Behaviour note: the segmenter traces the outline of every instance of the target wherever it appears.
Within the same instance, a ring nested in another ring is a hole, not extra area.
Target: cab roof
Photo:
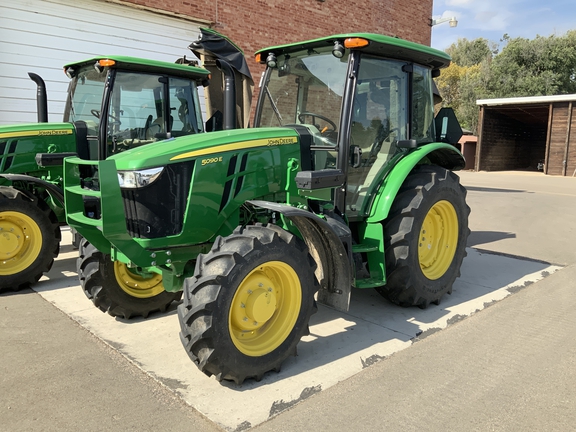
[[[345,39],[352,38],[362,38],[368,40],[369,44],[365,47],[353,49],[378,56],[414,62],[420,64],[428,66],[435,69],[445,67],[449,65],[451,60],[450,56],[446,53],[424,45],[404,40],[399,38],[376,34],[368,33],[348,33],[346,34],[340,34],[299,42],[288,44],[269,47],[257,51],[256,54],[262,54],[263,56],[271,52],[277,55],[285,54],[306,49],[311,49],[324,47],[333,45],[335,41],[339,41],[343,43]]]
[[[140,58],[125,56],[101,56],[65,65],[64,69],[71,67],[93,66],[98,60],[111,60],[115,61],[115,65],[111,67],[129,70],[134,70],[152,73],[165,73],[178,76],[191,78],[205,78],[210,73],[205,69],[194,66]]]

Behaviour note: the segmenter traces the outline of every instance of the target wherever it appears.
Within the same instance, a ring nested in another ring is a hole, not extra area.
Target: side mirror
[[[440,109],[435,119],[436,139],[437,142],[443,142],[453,144],[457,144],[463,134],[462,128],[461,127],[452,108],[445,108]]]

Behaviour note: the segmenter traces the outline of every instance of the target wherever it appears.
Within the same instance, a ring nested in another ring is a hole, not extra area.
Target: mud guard
[[[396,164],[384,180],[372,203],[367,223],[375,223],[380,222],[386,219],[393,202],[400,188],[409,174],[415,166],[423,162],[434,165],[437,165],[449,170],[456,171],[464,168],[465,164],[464,156],[452,145],[443,143],[431,143],[419,147],[409,153]]]
[[[281,214],[290,220],[297,227],[311,254],[317,264],[316,275],[320,284],[318,295],[319,302],[340,311],[346,312],[349,306],[352,281],[352,271],[353,267],[351,234],[347,225],[337,219],[329,218],[325,220],[306,210],[300,209],[287,205],[264,201],[253,200],[246,203],[255,207],[264,208]]]
[[[20,174],[0,174],[0,177],[2,177],[13,182],[16,181],[21,181],[30,183],[34,183],[39,185],[46,189],[49,194],[60,202],[62,207],[64,207],[64,198],[63,189],[51,183],[38,178],[26,175]]]

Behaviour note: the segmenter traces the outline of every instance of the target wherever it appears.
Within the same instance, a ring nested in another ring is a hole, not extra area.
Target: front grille
[[[132,237],[148,239],[164,237],[181,233],[194,163],[194,161],[188,161],[182,163],[167,165],[159,178],[146,187],[135,189],[122,189],[127,229]]]

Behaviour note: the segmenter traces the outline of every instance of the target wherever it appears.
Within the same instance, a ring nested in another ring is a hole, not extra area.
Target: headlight
[[[118,171],[118,177],[119,183],[121,188],[139,188],[144,187],[152,183],[158,179],[165,167],[158,167],[143,170],[129,171]]]

